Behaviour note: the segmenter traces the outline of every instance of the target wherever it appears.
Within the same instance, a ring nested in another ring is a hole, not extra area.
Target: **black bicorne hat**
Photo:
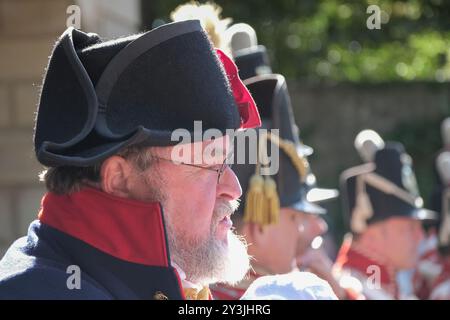
[[[249,93],[238,77],[236,66],[224,53],[212,47],[198,20],[193,20],[168,24],[142,34],[103,43],[96,34],[88,34],[72,28],[67,29],[56,43],[48,65],[38,108],[34,141],[38,161],[47,166],[90,166],[114,154],[124,147],[133,144],[141,144],[149,146],[169,146],[180,142],[171,140],[172,132],[177,129],[194,130],[194,121],[202,121],[202,130],[217,129],[224,133],[228,129],[234,129],[258,126],[260,121],[257,109]]]
[[[278,171],[275,175],[258,177],[258,167],[254,164],[240,164],[235,161],[233,168],[241,184],[243,192],[243,203],[239,208],[238,213],[247,215],[246,210],[253,211],[254,205],[248,210],[249,202],[252,202],[252,186],[255,176],[261,181],[265,179],[274,179],[280,207],[290,207],[298,211],[313,214],[322,214],[327,211],[307,198],[314,198],[317,202],[337,197],[337,193],[332,190],[315,188],[315,178],[311,171],[307,158],[313,152],[312,148],[305,145],[300,141],[298,128],[295,123],[293,112],[285,78],[280,75],[273,74],[253,77],[244,81],[256,101],[262,120],[262,125],[258,131],[259,135],[258,144],[266,144],[268,153],[276,148],[279,152],[279,162]],[[268,137],[261,136],[262,129],[279,129],[278,136],[272,135]],[[245,135],[245,132],[239,134]]]
[[[344,212],[347,216],[350,230],[354,233],[360,233],[364,231],[368,224],[378,222],[396,216],[403,216],[421,220],[435,219],[437,213],[423,208],[423,201],[419,194],[410,156],[406,153],[402,144],[390,142],[376,152],[374,162],[351,168],[343,172],[341,176],[341,191],[344,207]]]

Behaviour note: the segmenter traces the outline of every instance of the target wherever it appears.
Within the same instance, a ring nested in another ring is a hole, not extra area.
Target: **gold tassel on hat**
[[[269,177],[263,178],[260,174],[255,174],[250,178],[249,189],[246,195],[244,214],[244,221],[258,224],[262,226],[278,223],[279,219],[280,203],[275,180]]]
[[[256,166],[255,174],[250,178],[248,191],[245,198],[244,221],[255,223],[262,226],[278,223],[279,219],[280,203],[277,191],[276,182],[270,177],[263,178],[260,173],[261,167],[259,158],[268,155],[264,152],[266,149],[267,135],[260,135],[258,162]],[[263,162],[268,164],[268,161]]]
[[[264,185],[264,180],[259,173],[255,173],[250,179],[249,183],[249,187],[248,191],[246,195],[244,215],[244,222],[251,222],[261,224],[263,224],[264,217],[264,213],[266,210],[265,206]]]
[[[258,161],[256,167],[255,174],[250,178],[249,189],[246,195],[244,218],[244,222],[252,222],[263,226],[278,223],[279,219],[280,203],[275,180],[268,176],[264,178],[260,175],[261,163],[268,163],[267,154],[267,142],[270,141],[274,144],[287,155],[298,174],[300,181],[304,182],[309,172],[309,164],[307,160],[303,155],[298,153],[296,146],[292,141],[282,139],[278,136],[270,133],[260,133],[258,152]]]
[[[278,194],[275,180],[270,177],[266,177],[264,185],[264,189],[266,205],[267,215],[266,213],[267,220],[267,224],[276,224],[279,220],[280,202]]]

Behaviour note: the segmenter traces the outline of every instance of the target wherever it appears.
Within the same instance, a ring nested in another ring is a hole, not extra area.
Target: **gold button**
[[[168,300],[168,297],[160,291],[156,291],[158,292],[155,292],[154,297],[153,295],[154,300]]]

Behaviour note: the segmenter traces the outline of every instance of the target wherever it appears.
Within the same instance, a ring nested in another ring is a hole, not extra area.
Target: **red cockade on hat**
[[[257,107],[253,98],[248,90],[239,77],[237,67],[233,61],[222,51],[219,49],[215,49],[227,75],[228,79],[230,83],[234,98],[236,102],[241,119],[241,124],[240,129],[256,128],[261,126],[261,121]]]

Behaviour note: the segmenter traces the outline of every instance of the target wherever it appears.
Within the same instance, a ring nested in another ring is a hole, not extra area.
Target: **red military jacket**
[[[367,253],[352,242],[351,238],[346,238],[339,252],[334,266],[334,270],[338,277],[339,284],[343,287],[346,292],[348,299],[387,300],[398,299],[398,286],[396,280],[396,274],[395,270],[379,257],[377,257],[372,253]]]
[[[252,282],[258,278],[264,275],[269,274],[258,269],[258,272],[252,269],[247,275],[244,279],[237,284],[232,286],[226,284],[218,283],[212,286],[211,287],[211,293],[214,299],[219,300],[239,300],[244,294]]]
[[[149,203],[116,197],[92,188],[86,188],[68,195],[48,193],[43,198],[39,219],[31,224],[28,236],[20,239],[14,243],[0,262],[0,299],[173,299],[178,300],[186,298],[178,272],[172,265],[168,248],[162,209],[159,203]],[[72,289],[67,286],[67,280],[70,275],[66,271],[75,266],[80,270],[80,288]]]
[[[422,300],[429,299],[433,286],[441,273],[443,268],[443,259],[438,250],[438,240],[436,234],[433,234],[426,238],[422,244],[422,252],[419,257],[417,265],[414,271],[413,280],[414,292],[417,297]]]
[[[211,287],[211,292],[214,299],[219,300],[238,300],[242,297],[246,290],[246,288],[242,288],[230,286],[225,284],[216,284]]]
[[[450,300],[450,257],[446,257],[446,258],[442,260],[442,271],[433,283],[432,282],[429,299],[434,300]]]

